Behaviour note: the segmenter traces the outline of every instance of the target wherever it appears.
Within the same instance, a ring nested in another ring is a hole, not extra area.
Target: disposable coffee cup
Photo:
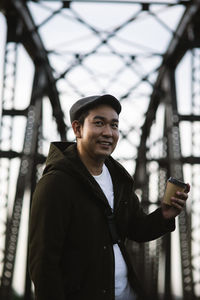
[[[171,201],[171,197],[176,197],[176,192],[178,191],[183,192],[186,188],[187,186],[188,185],[183,182],[179,180],[175,179],[177,178],[170,177],[167,182],[166,188],[163,200],[164,203],[168,205],[172,205]]]

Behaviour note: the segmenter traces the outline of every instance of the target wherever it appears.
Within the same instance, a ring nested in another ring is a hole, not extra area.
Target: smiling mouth
[[[98,143],[102,145],[105,146],[111,146],[113,144],[110,142],[102,141]]]

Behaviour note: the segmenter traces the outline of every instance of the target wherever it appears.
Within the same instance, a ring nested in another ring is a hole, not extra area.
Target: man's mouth
[[[110,142],[104,141],[100,141],[99,142],[101,145],[110,146],[113,144]]]

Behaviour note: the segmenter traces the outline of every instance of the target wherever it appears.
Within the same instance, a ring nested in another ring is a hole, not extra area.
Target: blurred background
[[[146,212],[150,212],[159,206],[163,195],[168,177],[173,176],[191,184],[191,191],[186,208],[176,221],[177,231],[150,243],[140,244],[129,242],[133,255],[133,260],[140,276],[144,283],[150,300],[200,300],[200,48],[200,0],[188,1],[169,0],[157,1],[79,1],[56,1],[0,0],[0,300],[20,299],[33,300],[34,290],[28,274],[27,257],[28,224],[32,193],[42,173],[50,142],[57,140],[73,141],[74,137],[69,120],[69,109],[74,102],[82,97],[97,94],[110,93],[120,100],[122,107],[120,118],[120,138],[118,146],[113,155],[127,170],[134,177],[135,189]]]

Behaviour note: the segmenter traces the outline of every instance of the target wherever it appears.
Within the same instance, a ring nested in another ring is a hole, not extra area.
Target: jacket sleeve
[[[172,219],[168,220],[164,219],[162,213],[161,208],[156,209],[155,211],[149,214],[146,214],[143,210],[138,198],[134,192],[133,193],[131,200],[129,213],[128,238],[132,240],[134,240],[138,242],[145,242],[153,240],[158,238],[165,234],[174,230],[175,230],[175,219]]]
[[[34,284],[36,299],[39,300],[65,300],[61,272],[61,256],[63,249],[64,240],[70,219],[70,201],[67,199],[65,190],[63,192],[63,186],[66,186],[65,178],[61,176],[56,176],[52,174],[43,177],[38,184],[34,193],[33,197],[30,220],[29,239],[29,267],[31,278]]]

